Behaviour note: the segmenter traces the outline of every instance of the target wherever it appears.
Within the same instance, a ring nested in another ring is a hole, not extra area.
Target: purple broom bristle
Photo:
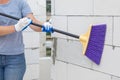
[[[105,37],[106,31],[106,24],[102,24],[100,25],[93,25],[91,31],[89,40],[85,55],[94,62],[99,65],[101,60],[103,50],[104,46]]]

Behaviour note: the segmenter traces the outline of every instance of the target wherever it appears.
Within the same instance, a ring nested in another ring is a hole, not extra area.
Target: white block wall
[[[52,37],[57,37],[57,47],[56,56],[57,54],[55,65],[53,65],[51,73],[51,80],[120,80],[120,62],[119,64],[120,58],[120,35],[119,37],[120,31],[120,4],[119,6],[120,0],[52,0],[52,17],[53,21],[52,23],[55,28],[58,29],[72,33],[77,35],[84,34],[87,30],[90,24],[99,24],[103,23],[107,24],[107,30],[106,35],[104,48],[102,57],[100,65],[97,65],[85,56],[82,55],[82,46],[79,40],[73,38],[57,33],[53,33]]]
[[[27,66],[27,68],[24,78],[24,80],[39,80],[40,78],[40,67],[39,63],[40,55],[44,56],[44,54],[39,54],[41,53],[45,53],[45,46],[44,48],[43,44],[45,41],[45,33],[34,32],[34,31],[29,28],[27,30],[23,31],[23,38],[25,46],[25,54]],[[38,20],[42,22],[46,20],[46,1],[44,0],[27,0],[27,1],[31,8],[33,12],[33,14]]]
[[[40,72],[39,77],[40,77],[39,80],[50,80],[51,75],[50,77],[51,73],[51,68],[52,62],[50,57],[43,57],[41,58],[40,59],[40,63],[39,61],[40,65],[40,67],[39,74]]]

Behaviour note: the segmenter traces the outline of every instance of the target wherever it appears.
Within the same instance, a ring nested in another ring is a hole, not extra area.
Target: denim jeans
[[[21,55],[0,55],[0,80],[23,80],[23,78],[26,68],[26,66],[24,54],[19,54]]]

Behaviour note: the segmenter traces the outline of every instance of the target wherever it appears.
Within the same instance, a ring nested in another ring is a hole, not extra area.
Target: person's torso
[[[17,32],[3,36],[0,36],[0,54],[7,55],[13,55],[23,53],[24,49],[24,46],[22,36],[22,32]],[[4,4],[0,4],[0,13],[4,13],[15,17],[22,18],[21,7],[19,5],[19,1],[21,0],[10,0],[8,3]],[[15,25],[17,22],[18,21],[5,17],[0,15],[0,26],[4,26]]]

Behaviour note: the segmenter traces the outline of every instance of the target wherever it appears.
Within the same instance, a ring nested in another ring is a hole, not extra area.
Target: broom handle
[[[60,30],[53,28],[53,31],[56,32],[66,35],[76,38],[78,38],[79,40],[79,36],[74,34],[70,33]],[[0,15],[10,18],[17,20],[21,19],[7,14],[1,13],[0,14]],[[35,23],[32,22],[31,24],[42,28],[42,25]]]

